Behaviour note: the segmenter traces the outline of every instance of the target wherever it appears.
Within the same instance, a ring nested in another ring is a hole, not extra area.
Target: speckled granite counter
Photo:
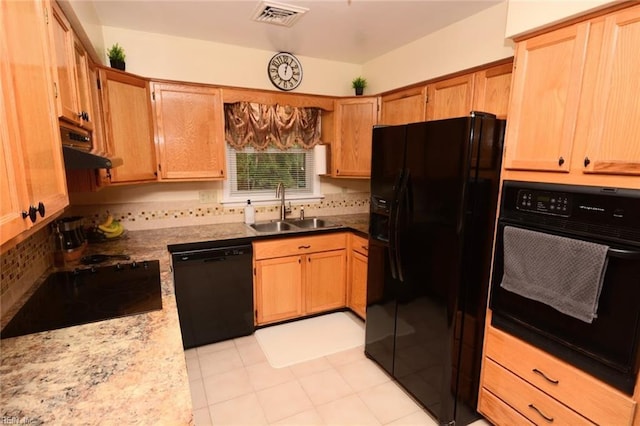
[[[122,240],[90,245],[85,253],[127,254],[137,261],[158,259],[160,263],[163,310],[18,337],[0,341],[0,405],[4,422],[40,424],[161,424],[174,425],[193,424],[191,400],[173,289],[173,279],[170,269],[170,256],[166,245],[244,238],[260,238],[269,236],[255,231],[242,223],[223,224],[128,232]],[[325,217],[363,235],[367,234],[368,214],[356,214]],[[5,312],[0,325],[5,326],[15,312]],[[37,289],[38,282],[24,298],[25,300]],[[25,302],[21,301],[14,310]],[[72,263],[69,268],[78,266]]]

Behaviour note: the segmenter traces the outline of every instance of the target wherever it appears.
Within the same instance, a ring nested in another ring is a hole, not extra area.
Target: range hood
[[[99,169],[103,168],[108,169],[122,165],[123,161],[121,158],[109,156],[103,153],[93,150],[93,146],[90,133],[83,129],[70,126],[65,123],[60,123],[60,129],[65,167],[67,169]]]

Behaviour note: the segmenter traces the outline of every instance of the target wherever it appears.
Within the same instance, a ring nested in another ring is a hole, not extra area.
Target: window
[[[274,147],[270,147],[265,150],[257,150],[252,147],[246,147],[241,150],[237,150],[227,144],[227,162],[228,178],[224,184],[224,202],[232,203],[236,202],[244,204],[249,199],[253,201],[273,201],[275,197],[275,189],[278,183],[282,182],[286,189],[286,200],[296,199],[320,198],[319,177],[315,174],[314,149],[290,148],[284,151]]]

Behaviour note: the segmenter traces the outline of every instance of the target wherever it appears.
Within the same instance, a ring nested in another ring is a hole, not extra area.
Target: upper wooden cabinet
[[[381,113],[380,124],[387,125],[399,125],[425,121],[426,117],[427,85],[395,92],[381,97]]]
[[[50,50],[52,56],[54,85],[58,116],[70,122],[91,130],[92,126],[93,114],[88,83],[88,61],[86,51],[75,35],[68,21],[57,3],[54,0],[51,4],[49,24]]]
[[[640,188],[640,168],[640,99],[637,94],[640,88],[637,76],[640,60],[636,53],[640,48],[640,6],[636,5],[522,41],[517,44],[514,75],[505,146],[505,178],[577,184]]]
[[[226,174],[224,127],[224,113],[220,89],[203,86],[162,83],[153,82],[151,88],[153,95],[153,104],[156,142],[159,164],[160,180],[200,180],[223,179]]]
[[[157,181],[157,166],[153,136],[153,124],[148,80],[123,72],[107,68],[100,68],[100,74],[102,101],[105,117],[105,139],[108,152],[123,159],[124,164],[112,169],[112,183]]]
[[[332,177],[370,177],[371,143],[374,125],[378,124],[378,97],[359,97],[336,100],[335,105],[333,120],[334,131],[330,138],[331,145]]]
[[[499,118],[506,119],[508,111],[512,71],[513,66],[511,62],[504,64],[495,66],[476,72],[474,78],[473,110],[494,114]]]
[[[461,76],[439,81],[428,85],[427,88],[428,97],[427,102],[427,111],[426,118],[428,121],[465,116],[468,116],[472,109],[472,105],[474,84],[474,74],[466,74]]]
[[[0,174],[2,194],[0,200],[0,245],[36,225],[45,223],[58,215],[68,204],[59,128],[55,109],[50,57],[45,48],[48,39],[46,21],[48,2],[36,1],[0,2],[0,52],[3,59],[0,63],[0,76],[3,88],[0,103],[0,116],[5,124],[0,131]]]

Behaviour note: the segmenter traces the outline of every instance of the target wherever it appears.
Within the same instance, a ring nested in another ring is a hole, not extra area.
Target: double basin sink
[[[297,230],[305,230],[329,228],[341,226],[340,225],[320,218],[310,218],[306,219],[299,219],[277,220],[266,222],[260,222],[249,225],[258,232],[268,232],[273,233]]]

